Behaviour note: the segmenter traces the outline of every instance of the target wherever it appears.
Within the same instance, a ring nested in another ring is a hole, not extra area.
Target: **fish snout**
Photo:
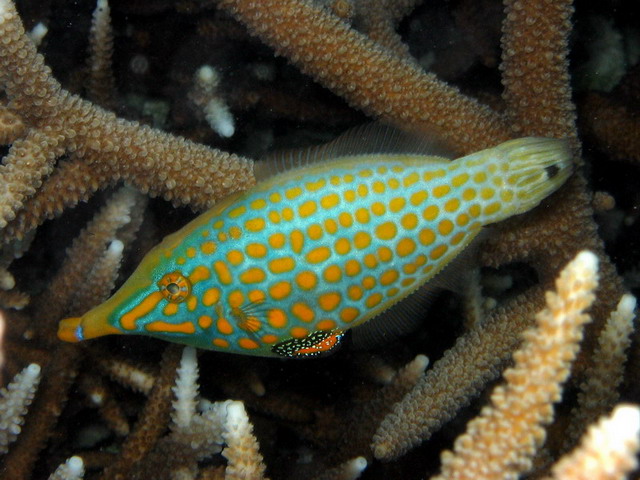
[[[112,334],[123,334],[123,331],[109,324],[106,317],[100,311],[96,311],[99,307],[80,317],[72,317],[61,320],[59,324],[58,333],[58,339],[68,342],[75,343],[85,340]]]
[[[58,330],[57,335],[60,340],[72,343],[76,343],[82,341],[82,326],[81,328],[82,317],[70,317],[72,318],[67,318],[60,321]]]

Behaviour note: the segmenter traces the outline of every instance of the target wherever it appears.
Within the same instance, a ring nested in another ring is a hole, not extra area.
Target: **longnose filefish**
[[[344,155],[319,161],[297,158],[298,167],[265,179],[250,190],[229,197],[166,238],[146,255],[137,269],[113,296],[81,317],[62,319],[58,334],[62,340],[74,342],[110,334],[143,334],[204,349],[271,357],[304,357],[334,350],[348,330],[380,315],[427,283],[468,246],[485,226],[530,210],[563,184],[571,173],[572,153],[563,139],[520,138],[453,160],[435,156],[396,153]]]

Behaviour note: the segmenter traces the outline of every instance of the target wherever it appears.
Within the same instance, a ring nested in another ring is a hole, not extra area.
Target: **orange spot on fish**
[[[210,306],[217,302],[219,302],[218,301],[220,297],[220,291],[219,289],[214,287],[205,291],[202,300],[202,302],[204,306]]]
[[[316,328],[319,330],[331,330],[335,328],[337,323],[333,320],[328,319],[324,319],[317,323]]]
[[[218,277],[218,280],[223,284],[230,284],[232,281],[232,277],[228,267],[224,262],[220,261],[216,261],[213,265],[215,271]]]
[[[315,315],[313,310],[306,304],[302,302],[298,302],[293,304],[291,308],[292,313],[300,320],[308,323],[314,320]]]
[[[309,333],[308,329],[301,327],[298,326],[296,327],[291,328],[290,333],[292,337],[297,338],[301,338],[306,337]]]
[[[201,246],[201,251],[205,254],[211,254],[215,253],[216,249],[216,245],[215,243],[211,241],[206,241],[208,242],[204,242]]]
[[[221,317],[217,319],[216,326],[219,332],[225,335],[229,335],[229,334],[233,333],[233,328],[231,324],[226,318],[222,317]]]
[[[273,334],[267,334],[261,337],[261,341],[264,343],[271,344],[276,343],[279,339],[279,337]]]
[[[247,270],[241,274],[239,278],[241,282],[246,284],[257,283],[264,281],[265,277],[265,273],[262,269],[257,267],[254,267]]]
[[[296,277],[296,282],[299,287],[304,290],[311,290],[316,286],[317,282],[317,277],[315,273],[310,271],[304,271],[299,273]]]
[[[278,258],[273,260],[269,262],[269,268],[272,273],[284,273],[292,270],[295,266],[295,261],[290,257],[284,257],[282,258]]]
[[[224,339],[217,338],[212,341],[212,343],[213,345],[218,347],[221,348],[227,348],[229,347],[229,343],[228,341]]]
[[[189,276],[189,279],[192,284],[194,284],[201,281],[206,280],[210,278],[210,271],[207,267],[201,266],[197,266]]]
[[[255,350],[256,348],[260,348],[260,344],[254,340],[253,340],[249,338],[240,338],[242,339],[238,340],[238,345],[246,350]]]
[[[286,315],[283,310],[279,309],[270,309],[267,314],[267,320],[270,325],[275,328],[283,328],[287,323],[287,319]]]
[[[205,329],[210,327],[213,323],[213,321],[212,317],[205,315],[201,316],[200,316],[198,320],[198,324],[201,328]]]
[[[341,296],[339,292],[330,292],[320,295],[318,303],[321,308],[326,311],[331,311],[335,309],[339,305],[341,301]]]
[[[291,232],[290,237],[291,246],[292,250],[296,253],[300,253],[302,251],[304,244],[304,235],[300,230],[296,229]]]
[[[146,325],[145,328],[147,331],[157,333],[176,333],[191,334],[195,333],[195,325],[191,322],[185,322],[174,324],[162,321],[154,321]]]
[[[125,330],[132,330],[136,329],[136,322],[141,318],[153,311],[158,304],[164,297],[162,293],[158,291],[155,291],[146,296],[141,302],[128,312],[123,315],[120,320],[120,323]]]
[[[291,284],[287,281],[282,281],[272,285],[269,289],[269,293],[271,297],[275,300],[281,300],[287,297],[291,292]]]

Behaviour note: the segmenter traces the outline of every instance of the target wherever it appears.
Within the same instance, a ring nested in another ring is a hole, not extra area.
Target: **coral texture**
[[[41,365],[40,381],[30,406],[8,401],[13,418],[3,423],[0,477],[21,480],[62,477],[95,479],[318,478],[454,478],[460,471],[476,478],[546,477],[591,478],[623,478],[632,467],[637,446],[637,407],[623,406],[583,437],[589,423],[610,413],[617,402],[640,403],[640,354],[632,297],[622,294],[638,289],[638,120],[640,69],[633,66],[634,2],[602,3],[595,9],[565,0],[473,0],[422,2],[414,0],[79,0],[0,0],[0,142],[5,145],[0,173],[0,235],[1,377],[7,386],[30,364]],[[298,362],[196,352],[148,338],[107,337],[76,345],[62,344],[55,336],[58,321],[96,306],[125,279],[151,247],[217,201],[255,185],[254,166],[270,152],[325,143],[349,127],[376,119],[418,135],[436,139],[458,155],[476,151],[512,138],[533,135],[568,139],[575,156],[574,174],[564,186],[534,210],[488,229],[477,249],[471,284],[434,300],[429,311],[415,310],[416,330],[362,352],[349,345],[330,357]],[[573,71],[583,76],[606,75],[616,83],[608,92],[594,91],[594,81],[571,85]],[[574,25],[606,25],[609,42],[603,47],[601,31],[590,37]],[[25,32],[37,25],[41,41],[37,47]],[[592,296],[594,264],[599,265],[599,285]],[[571,331],[553,322],[571,316]],[[604,71],[607,58],[616,60],[615,72]],[[23,388],[22,398],[31,397],[36,384]],[[489,392],[503,371],[506,382]]]

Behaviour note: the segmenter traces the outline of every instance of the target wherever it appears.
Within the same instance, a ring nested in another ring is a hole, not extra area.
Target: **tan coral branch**
[[[412,61],[407,44],[403,42],[400,36],[395,30],[400,20],[422,2],[422,0],[404,0],[400,1],[380,0],[375,1],[365,0],[356,3],[358,13],[360,20],[360,25],[364,32],[373,40],[377,42],[395,55],[401,58],[405,58]]]
[[[0,168],[0,228],[6,226],[7,222],[15,218],[15,211],[21,208],[26,198],[34,194],[36,190],[42,183],[42,179],[53,170],[53,165],[56,156],[62,153],[58,145],[58,139],[54,136],[48,136],[36,130],[29,130],[26,137],[14,141]]]
[[[4,175],[0,194],[17,190],[16,198],[8,197],[3,203],[5,211],[0,218],[0,227],[13,216],[24,200],[51,170],[53,160],[66,151],[92,162],[92,170],[99,179],[122,177],[141,190],[156,195],[161,195],[177,204],[189,204],[195,208],[204,208],[230,193],[247,188],[256,182],[252,173],[253,161],[199,144],[118,117],[62,89],[27,36],[12,1],[0,0],[0,6],[0,69],[3,73],[5,90],[9,99],[8,107],[31,127],[29,148],[41,153],[35,168],[21,163],[20,178],[16,179],[9,173]]]
[[[557,138],[570,138],[577,147],[577,134],[575,122],[575,108],[571,100],[571,88],[569,83],[568,62],[568,36],[571,29],[572,0],[541,2],[521,0],[506,0],[506,15],[503,25],[502,52],[502,61],[501,68],[504,87],[503,97],[507,105],[507,115],[510,119],[514,131],[518,136],[529,135],[547,136]]]
[[[409,128],[435,130],[445,139],[455,141],[453,146],[463,152],[467,152],[499,143],[509,137],[508,129],[499,115],[436,78],[433,74],[424,73],[416,65],[389,54],[372,40],[350,28],[337,17],[305,0],[265,0],[258,2],[247,0],[224,0],[219,3],[280,54],[286,56],[303,71],[344,98],[353,106],[370,114]]]
[[[547,292],[546,299],[547,307],[536,316],[537,327],[524,333],[524,345],[514,354],[515,365],[504,372],[506,385],[495,388],[491,396],[491,406],[484,407],[480,415],[468,424],[466,433],[456,439],[453,452],[443,452],[441,474],[432,480],[475,479],[479,478],[492,479],[515,478],[530,468],[532,456],[545,439],[544,425],[553,419],[553,403],[560,400],[562,390],[561,386],[568,376],[571,364],[578,351],[584,324],[591,319],[584,311],[590,306],[595,297],[593,293],[597,285],[597,257],[591,252],[583,251],[563,270],[556,282],[556,292]]]
[[[553,478],[557,480],[623,480],[627,474],[637,468],[638,464],[637,455],[640,448],[640,411],[638,406],[626,405],[617,406],[610,417],[602,418],[596,425],[592,425],[583,439],[581,445],[570,454],[562,458],[553,468]]]
[[[432,435],[461,408],[467,405],[486,383],[498,377],[501,366],[520,342],[520,334],[529,324],[539,304],[528,298],[539,299],[542,293],[538,288],[530,290],[530,296],[518,297],[505,307],[497,310],[459,338],[454,346],[435,363],[400,402],[396,403],[391,411],[379,425],[373,439],[371,447],[376,458],[387,461],[397,458]]]
[[[98,105],[111,110],[115,108],[115,96],[116,90],[112,67],[113,43],[113,31],[111,26],[110,9],[108,0],[98,0],[93,14],[90,35],[90,56],[88,64],[89,72],[89,82],[88,89],[89,99],[95,101]]]

